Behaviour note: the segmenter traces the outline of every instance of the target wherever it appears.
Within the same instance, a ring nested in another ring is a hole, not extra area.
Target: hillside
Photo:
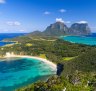
[[[70,73],[68,74],[75,72],[76,70],[87,73],[87,72],[91,73],[91,72],[95,73],[94,72],[96,73],[96,56],[95,58],[96,54],[96,48],[95,48],[91,50],[86,51],[88,52],[83,53],[76,58],[72,60],[65,63],[65,71],[63,72],[68,73]]]

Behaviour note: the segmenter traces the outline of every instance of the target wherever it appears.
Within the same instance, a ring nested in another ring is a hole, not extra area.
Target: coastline
[[[7,55],[2,58],[10,58],[14,57],[21,58],[30,58],[39,60],[47,64],[53,69],[57,71],[57,65],[54,63],[46,59],[34,56],[21,55]]]
[[[11,44],[7,44],[0,47],[8,47],[12,46],[19,43],[17,42],[19,41],[7,41],[9,42],[13,42]],[[3,42],[8,42],[6,41],[0,41]]]

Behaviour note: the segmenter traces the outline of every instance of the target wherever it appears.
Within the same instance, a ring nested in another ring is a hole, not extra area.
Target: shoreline
[[[9,47],[14,45],[18,43],[17,41],[8,41],[9,42],[13,42],[9,44],[6,44],[0,47]],[[8,43],[7,42],[7,41],[1,41],[2,42]]]
[[[57,71],[57,65],[54,63],[46,59],[34,56],[21,55],[8,55],[7,57],[7,55],[2,58],[10,58],[14,57],[21,58],[30,58],[39,60],[47,64],[53,69]]]

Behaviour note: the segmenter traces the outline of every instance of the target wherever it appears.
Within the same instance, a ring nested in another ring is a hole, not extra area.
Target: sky
[[[92,31],[92,32],[96,32],[96,0],[0,0],[0,33],[28,33],[37,30],[43,31],[47,28],[46,27],[55,22],[59,20],[59,21],[63,22],[68,26],[69,26],[70,28],[71,24],[78,22],[87,22],[89,25]]]

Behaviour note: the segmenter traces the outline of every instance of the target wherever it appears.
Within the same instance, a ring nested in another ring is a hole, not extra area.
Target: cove
[[[44,62],[37,59],[31,58],[9,58],[5,59],[0,59],[0,91],[13,91],[18,88],[28,85],[35,82],[39,80],[43,80],[44,81],[46,80],[51,76],[55,74],[56,74],[56,70],[52,69],[49,65]]]

